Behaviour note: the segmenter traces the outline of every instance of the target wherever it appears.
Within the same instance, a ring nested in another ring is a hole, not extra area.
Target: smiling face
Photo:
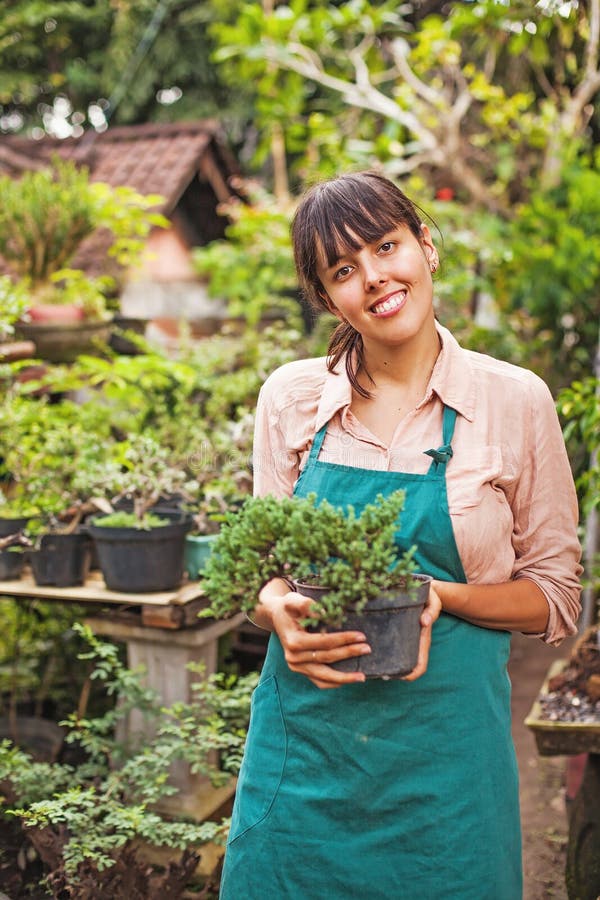
[[[339,245],[336,258],[328,257],[322,245],[318,247],[316,271],[322,288],[321,296],[328,307],[337,317],[348,322],[363,338],[365,349],[378,344],[397,345],[423,335],[429,336],[435,332],[431,267],[437,264],[438,257],[428,227],[421,224],[418,238],[407,225],[401,225],[387,231],[374,241],[363,242],[349,231],[353,246]]]

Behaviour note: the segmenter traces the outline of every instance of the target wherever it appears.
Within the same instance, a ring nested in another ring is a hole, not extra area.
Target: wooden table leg
[[[187,702],[191,700],[191,686],[200,677],[186,668],[189,663],[202,663],[207,676],[217,671],[218,649],[219,638],[239,625],[243,617],[212,623],[200,628],[173,630],[151,628],[100,618],[89,618],[87,622],[95,634],[126,643],[129,668],[143,667],[146,673],[145,684],[156,691],[165,707],[179,701]],[[179,788],[179,793],[160,802],[159,809],[167,814],[189,816],[197,820],[205,820],[233,794],[235,787],[235,778],[222,788],[214,788],[206,777],[192,774],[187,763],[179,762],[172,766],[171,775],[172,783]],[[139,711],[133,711],[123,723],[120,737],[127,738],[136,734],[148,735],[148,725]]]

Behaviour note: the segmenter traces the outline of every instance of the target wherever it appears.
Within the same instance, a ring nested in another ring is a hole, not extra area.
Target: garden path
[[[533,733],[523,724],[549,668],[555,659],[568,657],[574,639],[570,639],[558,648],[549,647],[538,640],[515,634],[512,639],[509,669],[513,686],[513,733],[520,772],[520,795],[523,835],[524,885],[523,900],[567,900],[564,874],[568,828],[565,803],[565,774],[566,756],[544,757],[538,755]]]

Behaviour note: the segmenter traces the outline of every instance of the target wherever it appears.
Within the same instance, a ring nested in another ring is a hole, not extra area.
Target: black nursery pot
[[[25,528],[30,520],[30,517],[8,518],[0,517],[0,538],[6,537],[17,533]]]
[[[88,531],[95,541],[101,570],[108,589],[128,593],[147,593],[171,590],[179,586],[183,577],[184,547],[185,536],[191,527],[191,518],[180,513],[168,513],[160,511],[160,516],[170,519],[170,523],[150,530],[118,527],[104,527],[97,524],[98,518],[88,524]]]
[[[83,584],[89,571],[91,552],[91,544],[89,535],[82,533],[72,534],[46,534],[41,537],[40,549],[29,553],[29,558],[35,583],[40,586],[49,585],[59,587],[69,587]]]
[[[0,550],[0,581],[6,581],[20,578],[25,562],[26,557],[24,552],[20,551],[12,551],[8,549]]]
[[[339,629],[326,628],[330,631],[359,631],[364,633],[372,652],[363,656],[350,658],[329,664],[335,669],[346,672],[363,672],[367,678],[378,678],[386,680],[403,677],[412,671],[417,663],[421,628],[420,617],[427,600],[432,578],[426,575],[413,575],[414,580],[419,582],[415,596],[400,589],[387,592],[368,602],[360,614],[348,613]],[[293,581],[294,589],[303,595],[318,601],[326,590],[319,586]]]

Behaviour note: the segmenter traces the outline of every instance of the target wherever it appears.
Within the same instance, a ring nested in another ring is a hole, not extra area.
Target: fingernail
[[[361,648],[361,653],[364,655],[371,653],[372,651],[371,647],[367,644],[364,644]]]
[[[431,625],[432,621],[430,615],[429,615],[425,613],[422,618],[422,622],[425,627]]]

